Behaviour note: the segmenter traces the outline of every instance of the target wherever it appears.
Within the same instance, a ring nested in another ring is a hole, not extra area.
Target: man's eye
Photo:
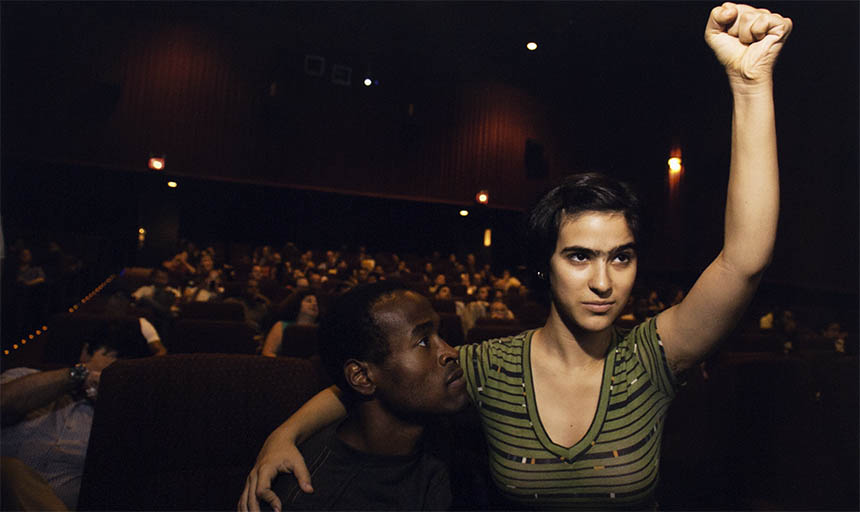
[[[429,338],[427,337],[423,337],[425,338],[421,338],[418,342],[418,346],[425,347],[429,346]]]
[[[587,261],[588,258],[586,254],[582,253],[569,253],[567,256],[568,259],[575,262],[582,262]]]

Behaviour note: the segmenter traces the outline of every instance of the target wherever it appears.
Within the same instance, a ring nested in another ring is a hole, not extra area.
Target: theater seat
[[[180,313],[181,317],[187,319],[200,319],[230,321],[244,321],[244,311],[241,304],[237,302],[202,302],[198,301],[182,304]]]
[[[254,330],[244,322],[186,319],[179,319],[175,324],[168,348],[170,353],[215,353],[238,354],[254,354],[257,349],[257,343],[254,339]]]
[[[187,354],[115,362],[103,372],[84,471],[79,503],[79,510],[234,510],[245,479],[266,436],[287,417],[324,386],[312,361],[302,359],[220,354]]]
[[[318,326],[314,325],[288,325],[283,332],[281,349],[278,354],[282,356],[307,358],[317,353],[318,339]]]

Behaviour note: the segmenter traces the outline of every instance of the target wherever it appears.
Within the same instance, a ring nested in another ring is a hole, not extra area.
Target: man
[[[429,421],[439,414],[450,415],[463,409],[468,402],[463,374],[457,363],[457,352],[438,336],[439,317],[424,297],[397,284],[382,281],[353,289],[337,299],[320,326],[319,341],[320,355],[328,373],[344,393],[349,414],[346,420],[308,439],[302,446],[319,491],[309,494],[300,491],[297,481],[290,475],[277,479],[273,487],[285,509],[316,510],[436,510],[448,508],[452,499],[447,469],[442,461],[423,449],[422,436]]]
[[[260,292],[258,280],[253,279],[248,279],[244,292],[241,296],[228,298],[223,302],[236,302],[243,306],[245,322],[259,335],[264,334],[263,329],[270,311],[271,301],[264,295]]]
[[[180,291],[172,287],[168,286],[169,278],[167,271],[157,268],[150,273],[150,280],[152,284],[146,285],[140,287],[132,293],[132,298],[138,303],[150,306],[157,311],[169,315],[170,309],[181,296]]]
[[[2,420],[2,498],[4,509],[21,510],[72,510],[76,508],[101,372],[121,355],[134,354],[130,341],[137,333],[133,332],[133,324],[108,323],[101,328],[94,340],[84,344],[80,356],[80,362],[75,367],[42,372],[29,368],[15,368],[0,374],[0,412]]]

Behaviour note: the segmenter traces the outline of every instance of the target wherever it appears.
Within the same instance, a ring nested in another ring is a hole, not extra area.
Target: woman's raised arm
[[[773,93],[773,64],[793,26],[791,20],[765,10],[727,2],[712,10],[705,31],[705,39],[726,69],[733,97],[732,147],[725,219],[724,245],[720,253],[699,278],[685,299],[679,304],[661,313],[657,320],[658,328],[670,366],[677,372],[698,363],[735,326],[749,303],[771,258],[776,235],[779,205],[779,183]]]

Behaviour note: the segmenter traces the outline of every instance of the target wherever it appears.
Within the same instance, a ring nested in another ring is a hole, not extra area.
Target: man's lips
[[[463,378],[464,374],[463,370],[461,368],[457,368],[457,369],[453,371],[451,375],[446,379],[446,384],[451,384]]]

